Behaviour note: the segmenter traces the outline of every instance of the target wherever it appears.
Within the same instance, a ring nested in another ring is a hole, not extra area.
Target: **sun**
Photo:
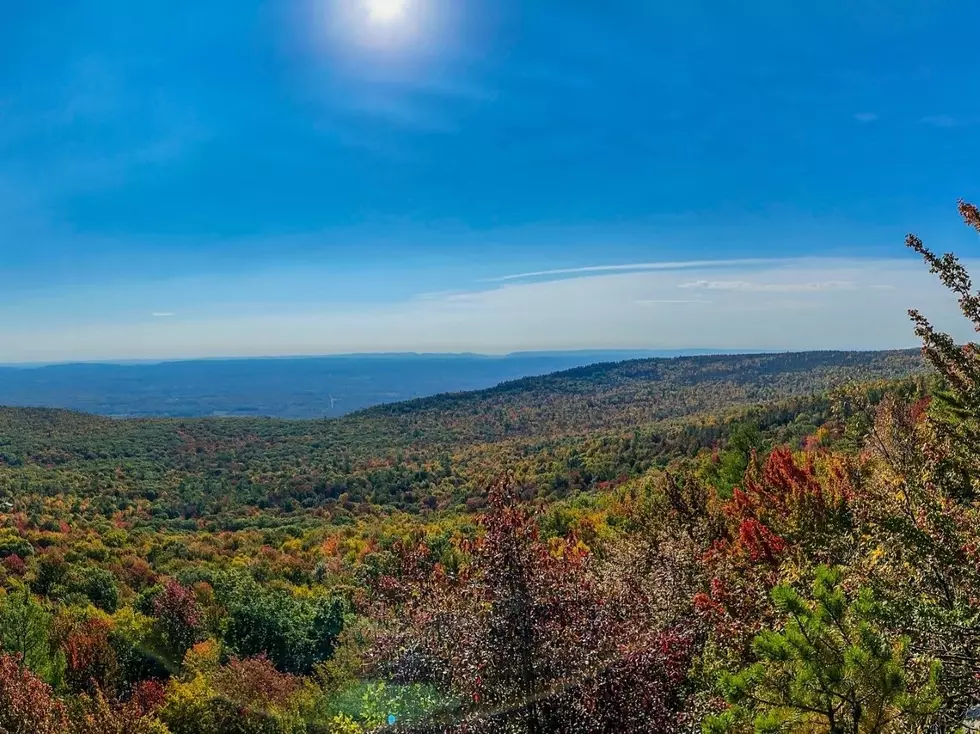
[[[368,12],[370,17],[373,21],[386,23],[393,22],[404,16],[407,10],[408,0],[365,0]]]

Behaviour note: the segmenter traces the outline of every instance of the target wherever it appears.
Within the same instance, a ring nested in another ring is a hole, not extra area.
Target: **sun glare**
[[[386,23],[395,21],[404,16],[407,10],[408,0],[365,0],[367,5],[368,13],[373,21]]]

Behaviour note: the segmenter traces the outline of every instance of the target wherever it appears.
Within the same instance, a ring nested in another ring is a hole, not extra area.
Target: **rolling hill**
[[[925,370],[918,352],[824,352],[774,355],[709,356],[643,360],[597,365],[505,383],[487,390],[434,397],[372,408],[337,419],[298,421],[258,418],[114,419],[66,411],[8,408],[0,410],[0,495],[13,503],[32,495],[82,503],[89,515],[133,514],[142,522],[255,522],[255,510],[277,515],[315,511],[307,516],[371,513],[385,507],[410,510],[450,508],[475,499],[504,467],[545,494],[565,494],[638,473],[668,458],[690,454],[723,438],[728,428],[753,410],[752,420],[784,437],[796,438],[815,428],[828,410],[823,392],[847,382],[902,378]]]

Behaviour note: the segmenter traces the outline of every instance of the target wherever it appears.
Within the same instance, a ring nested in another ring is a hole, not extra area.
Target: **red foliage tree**
[[[203,622],[203,616],[193,591],[183,586],[174,580],[170,580],[153,601],[153,610],[161,636],[175,662],[180,662],[186,653],[200,638]]]
[[[537,520],[509,486],[501,484],[489,496],[490,511],[482,520],[484,535],[477,541],[460,545],[472,561],[459,575],[451,576],[437,566],[424,580],[404,583],[388,578],[389,598],[396,600],[388,618],[402,625],[375,650],[381,671],[396,681],[429,681],[454,694],[462,706],[452,714],[456,723],[418,728],[422,731],[620,732],[668,732],[678,727],[687,669],[693,650],[693,635],[679,629],[661,629],[646,614],[647,602],[636,593],[640,585],[600,576],[587,550],[570,538],[558,555],[539,536]]]
[[[98,690],[113,690],[117,684],[119,676],[119,665],[116,653],[110,641],[111,625],[103,619],[91,619],[80,623],[57,630],[66,661],[65,682],[68,687],[77,692],[86,692],[93,693]]]
[[[23,577],[25,575],[27,568],[25,561],[18,554],[13,554],[4,558],[0,561],[9,574],[19,577]]]
[[[742,489],[735,489],[727,510],[732,517],[754,520],[766,526],[767,531],[813,550],[821,535],[839,535],[849,521],[849,499],[852,493],[844,467],[828,458],[825,462],[825,476],[818,476],[814,454],[809,454],[797,461],[789,447],[776,447],[768,456],[760,472],[747,471]]]
[[[22,666],[16,657],[4,654],[0,656],[0,730],[10,734],[63,734],[67,729],[67,718],[63,705],[54,698],[52,689],[32,672]]]
[[[722,508],[728,524],[703,556],[704,567],[712,580],[709,588],[695,596],[695,606],[715,627],[718,639],[737,649],[745,647],[756,633],[774,622],[769,592],[779,581],[779,567],[789,558],[809,562],[839,558],[842,550],[836,546],[850,538],[852,489],[846,469],[834,456],[819,456],[811,452],[797,458],[788,447],[776,447],[760,465],[754,460],[746,471],[741,487],[734,488],[732,498]]]
[[[279,672],[265,654],[256,657],[243,659],[233,658],[213,675],[213,683],[217,691],[242,708],[263,710],[285,706],[300,686],[300,679],[293,675]]]

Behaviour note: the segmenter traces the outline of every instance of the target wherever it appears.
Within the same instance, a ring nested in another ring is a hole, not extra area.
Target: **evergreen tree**
[[[703,731],[712,733],[753,730],[757,732],[803,731],[830,734],[882,734],[886,732],[923,731],[931,714],[940,706],[935,684],[940,667],[911,659],[906,638],[890,636],[884,629],[884,611],[865,587],[849,599],[842,588],[840,571],[820,566],[812,590],[812,599],[806,599],[788,585],[773,589],[773,601],[786,618],[783,630],[762,632],[754,639],[753,652],[758,661],[734,673],[721,673],[720,689],[731,706],[724,714],[707,719]]]

